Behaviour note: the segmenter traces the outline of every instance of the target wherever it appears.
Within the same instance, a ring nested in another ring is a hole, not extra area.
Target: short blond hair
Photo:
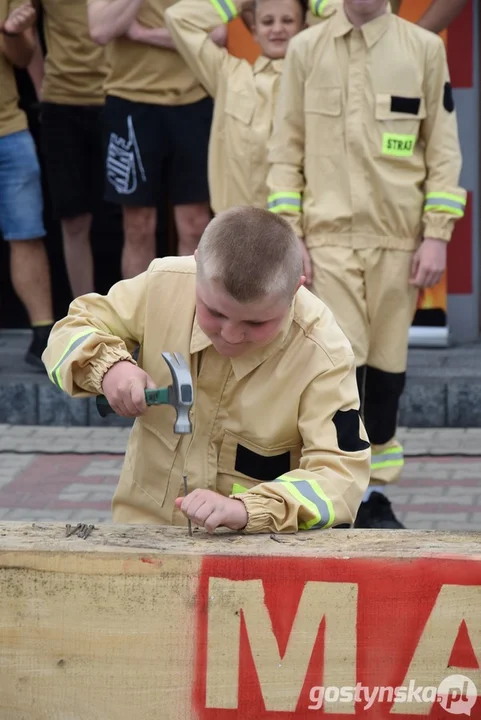
[[[288,302],[292,300],[302,275],[303,266],[301,249],[299,239],[287,221],[270,211],[251,207],[235,207],[220,213],[209,223],[202,236],[197,249],[197,274],[200,281],[206,280],[219,283],[232,298],[241,303],[249,303],[260,299],[268,295],[277,295]]]

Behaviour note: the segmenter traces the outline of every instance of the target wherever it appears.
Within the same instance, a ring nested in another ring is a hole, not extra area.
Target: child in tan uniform
[[[325,24],[308,30],[291,42],[286,59],[269,153],[270,169],[268,177],[270,210],[287,218],[310,252],[313,270],[312,292],[326,302],[349,339],[356,355],[360,393],[363,398],[363,416],[372,446],[371,486],[356,518],[356,527],[403,529],[402,523],[396,518],[383,488],[398,481],[404,464],[403,448],[396,436],[399,402],[405,384],[409,330],[414,314],[418,289],[434,286],[441,279],[446,263],[446,249],[456,222],[464,215],[467,193],[459,184],[462,162],[454,100],[443,41],[437,36],[392,14],[386,0],[343,0],[343,5]]]
[[[182,0],[166,10],[165,21],[177,48],[193,72],[215,100],[214,112],[209,149],[209,182],[212,207],[215,213],[236,205],[266,207],[267,190],[266,179],[268,173],[266,146],[270,135],[275,102],[284,59],[290,39],[306,27],[307,0],[260,0],[250,4],[254,13],[253,34],[263,53],[252,66],[249,61],[232,56],[223,48],[219,48],[209,37],[209,32],[221,22],[227,23],[239,15],[246,7],[244,0]],[[335,12],[332,7],[324,12]]]
[[[297,236],[286,221],[262,209],[245,207],[226,210],[213,219],[202,236],[196,256],[156,259],[144,274],[115,284],[105,297],[93,293],[77,299],[70,306],[68,316],[55,325],[43,358],[53,383],[75,398],[103,393],[116,413],[136,418],[119,484],[112,503],[114,522],[186,525],[186,517],[211,532],[221,526],[252,533],[325,529],[352,522],[369,480],[370,448],[360,417],[353,350],[327,307],[303,287],[302,258]],[[174,409],[145,406],[144,388],[167,385],[171,373],[160,358],[162,352],[181,352],[189,366],[193,383],[192,435],[174,434]],[[190,493],[183,497],[182,473],[187,473]],[[141,348],[137,363],[130,354],[138,343]]]

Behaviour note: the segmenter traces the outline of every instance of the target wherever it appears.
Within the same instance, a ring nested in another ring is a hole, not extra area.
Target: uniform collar
[[[274,73],[281,74],[283,69],[284,62],[284,58],[273,60],[262,55],[258,57],[253,66],[253,70],[254,74],[257,74],[263,72],[267,69],[272,70]]]
[[[269,345],[257,348],[246,355],[230,359],[235,376],[238,381],[250,373],[266,360],[273,356],[284,344],[291,327],[294,316],[294,301],[293,301],[286,317],[277,335]],[[202,351],[212,344],[210,340],[201,329],[198,324],[196,315],[194,315],[193,328],[191,337],[190,352],[192,354]]]
[[[388,11],[375,19],[362,25],[360,30],[368,47],[371,48],[384,34],[388,28],[392,18],[392,13],[390,9],[390,5],[388,5]],[[340,7],[332,21],[334,24],[334,37],[340,37],[349,33],[354,27],[347,17],[343,7]]]
[[[190,353],[194,354],[202,351],[212,344],[211,340],[205,334],[201,329],[198,323],[197,319],[197,315],[195,312],[194,316],[192,334],[191,336]]]

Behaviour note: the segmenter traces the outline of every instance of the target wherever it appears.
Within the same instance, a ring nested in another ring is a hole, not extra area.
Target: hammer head
[[[189,415],[189,410],[193,403],[193,387],[192,378],[187,364],[183,356],[179,353],[171,353],[163,352],[162,356],[169,367],[173,381],[170,387],[170,403],[176,410],[176,421],[174,425],[174,432],[178,434],[190,434],[192,431],[192,426]]]

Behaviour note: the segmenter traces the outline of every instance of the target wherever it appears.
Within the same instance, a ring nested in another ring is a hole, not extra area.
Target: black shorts
[[[55,216],[59,219],[73,218],[88,213],[93,213],[103,203],[103,149],[102,142],[103,106],[77,106],[43,102],[41,106],[41,146],[45,161],[47,181]]]
[[[105,108],[104,138],[105,146],[105,199],[118,204],[142,207],[157,207],[164,192],[173,205],[179,205],[209,202],[209,191],[207,169],[208,148],[214,101],[209,97],[196,103],[180,106],[170,106],[133,102],[112,96],[107,96]]]

